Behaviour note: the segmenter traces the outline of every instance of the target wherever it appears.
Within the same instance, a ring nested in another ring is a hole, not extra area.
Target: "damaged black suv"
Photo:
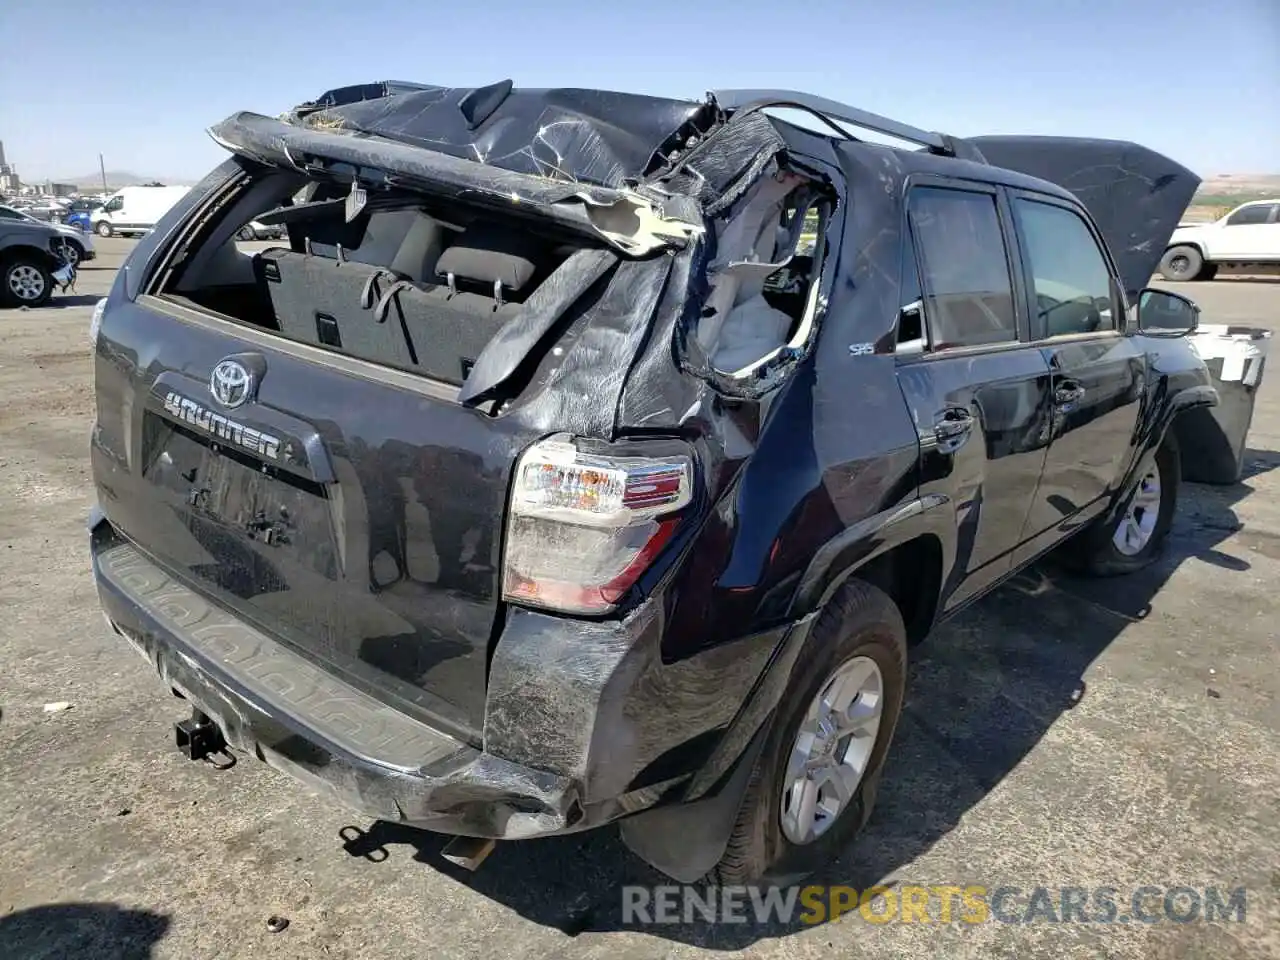
[[[1204,367],[1179,338],[1197,324],[1191,302],[1144,287],[1198,179],[1176,163],[1133,144],[1058,138],[949,138],[799,92],[734,91],[687,102],[590,90],[517,90],[508,82],[474,90],[385,83],[335,90],[279,119],[241,112],[210,131],[232,153],[139,243],[94,318],[97,416],[90,443],[98,503],[90,522],[94,573],[109,621],[195,709],[177,737],[192,758],[225,748],[248,751],[375,816],[446,833],[474,864],[492,841],[579,831],[617,820],[630,849],[676,879],[733,882],[801,876],[844,847],[867,820],[904,697],[908,644],[1054,546],[1097,574],[1137,569],[1161,549],[1179,482],[1176,417],[1217,400]],[[250,221],[284,227],[288,243],[246,245],[236,237]]]

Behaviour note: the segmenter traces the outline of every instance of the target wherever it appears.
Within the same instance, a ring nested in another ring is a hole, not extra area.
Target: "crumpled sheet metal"
[[[668,171],[650,181],[650,187],[672,194],[691,197],[703,207],[706,216],[715,217],[738,200],[766,170],[786,145],[773,121],[762,113],[754,113],[721,128],[694,146]]]
[[[688,762],[670,762],[683,752],[686,761],[710,752],[713,738],[736,717],[786,631],[785,626],[733,640],[672,663],[664,663],[661,652],[665,614],[660,599],[647,602],[621,622],[568,620],[515,607],[491,665],[485,723],[485,751],[515,763],[554,772],[576,783],[586,808],[687,772]]]
[[[677,222],[648,198],[630,190],[599,187],[506,170],[401,143],[354,135],[342,129],[308,129],[244,110],[209,129],[210,135],[224,147],[263,163],[305,171],[315,163],[342,164],[385,177],[389,184],[411,183],[420,189],[508,215],[540,217],[606,240],[629,255],[644,256],[671,245],[679,245],[703,230],[701,219]]]
[[[338,128],[370,134],[498,168],[559,181],[619,187],[642,176],[689,135],[707,126],[712,110],[707,104],[591,89],[513,89],[478,129],[470,129],[459,104],[471,91],[465,88],[432,87],[421,90],[353,103],[309,114],[301,121],[304,125],[324,129]]]
[[[465,404],[479,402],[488,398],[495,389],[514,375],[543,338],[561,321],[567,304],[576,302],[617,263],[617,258],[608,251],[584,249],[577,252],[562,264],[531,295],[520,312],[502,327],[483,348],[461,389],[458,400]]]
[[[1201,182],[1196,174],[1157,152],[1130,142],[1080,138],[1037,136],[975,136],[966,141],[977,148],[988,163],[1047,180],[1073,193],[1084,205],[1097,224],[1115,260],[1122,281],[1130,298],[1149,282],[1173,232]]]

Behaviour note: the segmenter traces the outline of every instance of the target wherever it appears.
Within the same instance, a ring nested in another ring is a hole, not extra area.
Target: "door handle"
[[[1086,395],[1086,389],[1077,381],[1068,379],[1061,382],[1056,388],[1054,394],[1055,403],[1060,406],[1066,406],[1079,402]]]
[[[963,445],[971,433],[975,422],[973,415],[965,408],[949,408],[941,413],[935,421],[934,434],[940,450],[944,452],[953,452]]]

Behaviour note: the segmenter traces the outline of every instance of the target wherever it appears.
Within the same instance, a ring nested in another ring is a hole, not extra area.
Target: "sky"
[[[0,141],[25,181],[95,172],[102,152],[108,170],[195,181],[226,156],[204,130],[241,108],[271,115],[344,84],[391,79],[473,87],[509,77],[522,87],[585,86],[697,99],[710,89],[740,87],[802,89],[923,127],[960,135],[1022,132],[1130,139],[1165,153],[1201,174],[1280,173],[1280,0],[1200,0],[1189,6],[1162,0],[777,0],[574,0],[434,2],[430,0],[240,0],[104,3],[100,0],[0,0]]]

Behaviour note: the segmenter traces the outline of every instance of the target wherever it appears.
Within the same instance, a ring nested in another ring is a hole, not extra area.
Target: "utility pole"
[[[100,170],[104,195],[108,190],[107,181],[105,171],[105,166],[102,153],[99,154]]]

